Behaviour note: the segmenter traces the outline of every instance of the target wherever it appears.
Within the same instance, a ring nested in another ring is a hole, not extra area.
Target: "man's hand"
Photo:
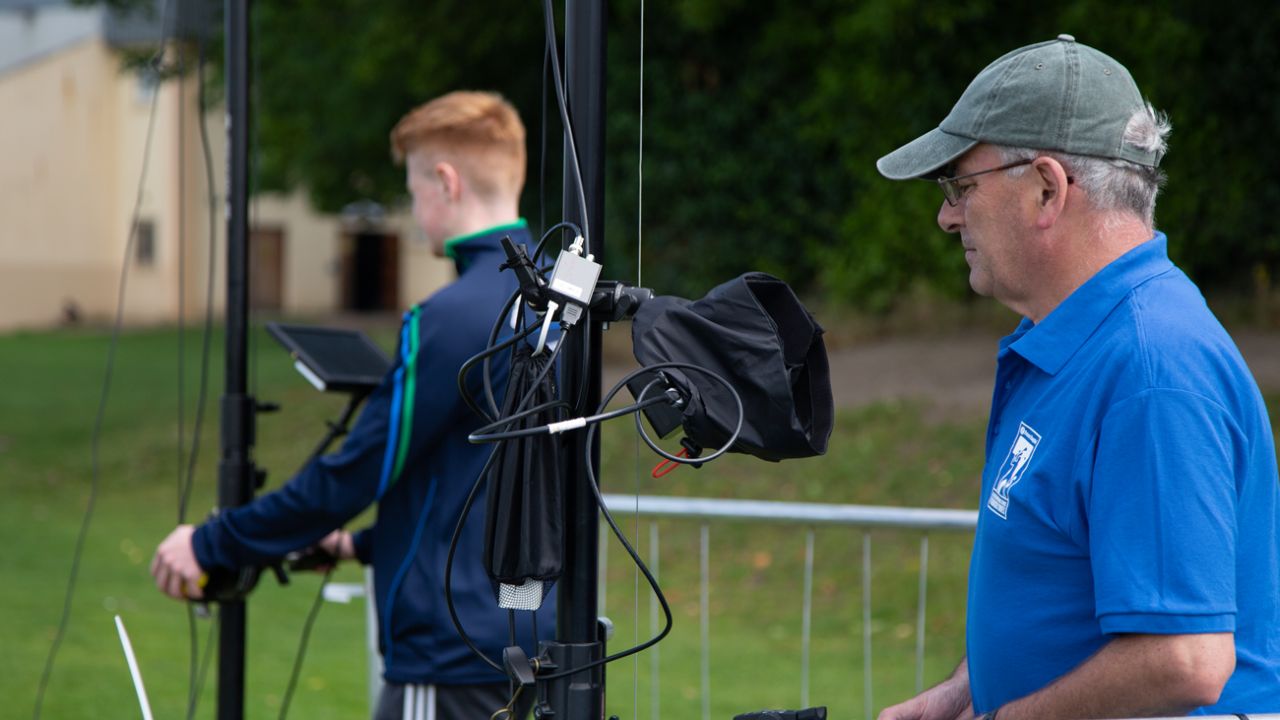
[[[193,525],[179,525],[159,544],[150,569],[157,587],[166,594],[176,599],[198,599],[202,597],[200,580],[204,573],[195,556],[192,543]]]
[[[352,536],[348,531],[340,529],[332,532],[318,543],[320,548],[339,560],[355,559],[355,553]]]
[[[954,675],[941,683],[902,703],[883,709],[876,720],[970,720],[974,714],[968,682],[967,667],[963,664],[964,676]]]
[[[355,554],[352,536],[344,530],[335,530],[315,544],[297,552],[292,553],[286,558],[289,568],[294,571],[311,571],[325,573],[332,571],[341,560],[354,558]]]

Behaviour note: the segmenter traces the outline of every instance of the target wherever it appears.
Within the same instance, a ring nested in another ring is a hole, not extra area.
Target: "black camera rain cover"
[[[552,583],[560,576],[563,566],[563,532],[561,492],[560,452],[558,436],[539,434],[501,441],[487,478],[487,509],[484,556],[485,567],[497,590],[497,584],[518,586],[530,579],[544,581],[543,598],[550,591]],[[554,370],[544,371],[549,360],[547,352],[535,356],[527,344],[522,342],[513,349],[509,381],[503,401],[502,417],[514,414],[518,404],[532,392],[527,408],[555,401]],[[514,430],[540,426],[559,419],[549,410],[519,420],[505,429]]]
[[[764,273],[752,272],[716,287],[696,302],[673,296],[659,296],[643,304],[633,318],[633,353],[643,367],[676,360],[715,371],[734,386],[742,400],[744,415],[741,433],[731,450],[773,461],[825,454],[833,422],[833,405],[827,356],[820,326],[784,281]],[[683,426],[688,438],[704,448],[720,448],[731,436],[739,411],[728,389],[706,374],[684,369],[664,369],[665,373],[689,400],[683,412]]]

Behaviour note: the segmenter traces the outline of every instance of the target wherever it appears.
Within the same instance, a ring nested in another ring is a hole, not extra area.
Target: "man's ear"
[[[1053,158],[1041,156],[1032,163],[1031,170],[1038,189],[1037,207],[1037,228],[1048,229],[1058,220],[1065,207],[1070,183],[1065,169],[1062,164]]]
[[[436,164],[434,169],[437,181],[440,182],[446,198],[450,202],[459,202],[462,191],[462,179],[455,166],[445,161],[441,161]]]

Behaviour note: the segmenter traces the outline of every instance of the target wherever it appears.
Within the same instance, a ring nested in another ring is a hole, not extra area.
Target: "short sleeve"
[[[1104,633],[1182,634],[1234,631],[1236,608],[1236,482],[1241,432],[1222,407],[1203,396],[1179,390],[1151,389],[1125,399],[1111,408],[1100,427],[1088,504],[1089,543],[1098,620]]]

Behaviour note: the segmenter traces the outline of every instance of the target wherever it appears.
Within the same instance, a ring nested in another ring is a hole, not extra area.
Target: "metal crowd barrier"
[[[916,690],[923,690],[926,595],[928,576],[929,533],[936,531],[973,532],[977,521],[977,511],[941,509],[657,496],[605,495],[606,506],[616,515],[677,518],[701,521],[700,536],[700,606],[702,719],[710,720],[709,570],[710,566],[710,521],[737,521],[799,524],[807,526],[805,550],[802,603],[800,708],[809,705],[809,690],[814,561],[814,526],[835,525],[863,528],[862,573],[864,708],[868,720],[873,718],[871,639],[871,530],[885,528],[922,531],[916,631]],[[650,650],[653,676],[651,706],[654,719],[659,718],[658,671],[660,645]],[[657,558],[659,540],[657,526],[650,525],[649,558]],[[653,607],[650,620],[656,632],[658,610]],[[602,564],[608,556],[601,552]],[[603,595],[599,605],[606,607]],[[602,565],[601,577],[606,576]]]
[[[789,502],[606,494],[606,505],[614,515],[674,518],[700,521],[700,554],[701,718],[711,720],[709,631],[710,521],[731,521],[807,525],[803,576],[800,707],[809,705],[809,656],[811,643],[814,555],[814,526],[834,525],[863,528],[862,559],[863,650],[864,662],[864,710],[868,720],[873,720],[870,599],[871,587],[871,530],[885,528],[922,531],[916,633],[916,690],[923,690],[926,596],[928,577],[929,532],[971,532],[976,528],[977,511],[960,510]],[[376,614],[369,612],[367,622],[371,708],[380,688],[381,659],[377,652]],[[661,644],[649,650],[652,673],[652,718],[660,718],[658,671]],[[652,571],[657,576],[660,538],[657,524],[650,525],[648,554]],[[601,553],[601,613],[605,607],[604,579],[607,569],[607,553]],[[1279,714],[1249,714],[1251,720],[1280,720]],[[657,604],[651,605],[650,624],[656,629],[659,623]],[[1209,720],[1238,720],[1240,715],[1208,716]],[[354,587],[347,597],[363,594]],[[366,576],[366,588],[371,587],[371,576]]]

